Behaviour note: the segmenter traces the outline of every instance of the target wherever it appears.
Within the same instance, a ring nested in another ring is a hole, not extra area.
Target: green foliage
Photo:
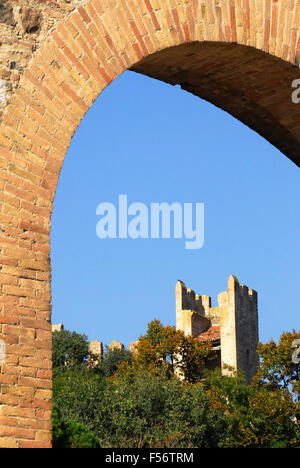
[[[65,423],[73,421],[79,422],[83,424],[92,431],[97,424],[98,418],[101,412],[102,403],[101,396],[106,385],[109,385],[109,382],[91,370],[87,369],[73,369],[67,370],[56,375],[53,382],[53,397],[59,408],[62,420]]]
[[[201,384],[193,385],[182,382],[175,378],[170,379],[165,376],[143,371],[128,380],[115,378],[111,388],[103,394],[103,402],[109,410],[106,420],[108,425],[101,425],[101,440],[105,440],[110,446],[119,447],[171,447],[175,448],[194,447],[217,447],[219,440],[223,437],[225,425],[222,415],[217,415],[212,409]]]
[[[55,402],[53,403],[52,416],[52,428],[53,444],[53,448],[63,448],[67,446],[68,442],[68,438],[66,429],[66,425],[62,422],[59,409],[59,405]]]
[[[258,349],[260,360],[258,372],[254,380],[257,385],[266,386],[270,389],[277,389],[288,388],[289,385],[294,384],[300,380],[300,363],[297,364],[292,361],[292,354],[294,350],[292,346],[293,341],[300,338],[300,332],[292,331],[294,332],[284,332],[280,337],[279,343],[277,344],[272,340],[265,344],[260,343]]]
[[[125,349],[115,349],[117,348],[111,350],[107,350],[104,355],[101,364],[97,367],[97,371],[104,376],[109,377],[113,375],[117,371],[118,367],[121,363],[126,363],[131,364],[132,358],[132,353]]]
[[[69,442],[70,448],[100,448],[100,444],[98,439],[93,432],[89,431],[84,425],[79,423],[71,422],[68,426],[67,430],[69,435]]]
[[[227,447],[262,448],[266,448],[285,447],[290,448],[297,447],[300,441],[299,436],[299,428],[295,419],[296,411],[296,406],[292,399],[292,395],[286,390],[277,389],[272,391],[266,388],[260,388],[254,385],[248,386],[245,382],[242,376],[238,373],[234,376],[222,376],[220,371],[216,370],[208,375],[206,382],[207,392],[211,402],[212,407],[226,417],[229,429],[227,436],[222,442],[222,446]]]
[[[66,423],[62,422],[59,410],[56,403],[53,408],[52,414],[53,434],[53,448],[100,448],[99,441],[96,436],[83,425],[75,422]]]
[[[73,353],[79,358],[72,358],[66,366],[66,347],[61,346],[57,355],[64,357],[56,360],[60,365],[56,370],[54,381],[54,398],[55,404],[53,413],[54,447],[96,447],[100,443],[101,447],[196,448],[228,447],[259,448],[289,448],[300,447],[299,423],[300,419],[299,403],[291,390],[299,389],[297,370],[291,362],[291,343],[296,333],[283,334],[278,345],[271,342],[260,346],[261,360],[258,374],[252,385],[248,385],[241,374],[221,375],[220,370],[208,371],[203,381],[203,363],[213,356],[212,350],[193,339],[177,332],[173,327],[163,327],[159,321],[154,321],[149,324],[147,332],[139,341],[136,355],[132,356],[128,351],[116,350],[106,352],[102,364],[95,368],[86,367],[86,354]],[[54,343],[64,343],[60,336]],[[177,377],[178,369],[185,380]],[[73,354],[68,350],[68,358]]]
[[[94,432],[101,441],[101,446],[114,447],[216,447],[218,440],[224,435],[224,423],[222,415],[216,415],[209,405],[209,400],[206,396],[201,384],[195,385],[184,383],[176,379],[168,379],[163,375],[141,372],[128,379],[123,377],[111,379],[102,378],[90,371],[85,372],[73,370],[62,373],[54,378],[54,398],[58,405],[63,423],[68,425],[75,420]]]
[[[140,337],[137,347],[137,354],[135,358],[135,363],[142,367],[150,369],[154,371],[162,368],[168,376],[181,375],[189,382],[197,382],[203,378],[203,372],[205,361],[214,358],[215,354],[210,343],[201,343],[190,336],[185,336],[183,332],[169,326],[164,327],[159,320],[153,320],[148,326],[147,332],[144,336]]]
[[[52,332],[54,333],[52,334],[53,356],[53,366],[54,370],[64,370],[69,368],[73,368],[84,365],[86,364],[88,357],[88,339],[86,335],[80,334],[66,330]]]

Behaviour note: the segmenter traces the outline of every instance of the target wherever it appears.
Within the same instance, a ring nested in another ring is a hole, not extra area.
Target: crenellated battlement
[[[212,307],[211,296],[196,294],[194,290],[188,289],[182,281],[177,281],[175,289],[176,307],[176,329],[183,331],[185,335],[192,335],[201,342],[211,341],[218,355],[214,365],[221,366],[225,374],[225,365],[229,365],[234,369],[241,369],[249,382],[256,372],[257,367],[258,323],[257,292],[240,283],[235,276],[230,275],[228,279],[228,289],[218,294],[218,307]],[[89,343],[89,366],[94,366],[103,360],[103,343],[96,340]],[[113,340],[108,347],[109,350],[124,350],[124,344]],[[52,325],[53,332],[65,330],[63,324]],[[128,349],[134,354],[137,350],[137,342],[131,342]]]
[[[89,366],[94,367],[102,362],[104,354],[104,347],[103,342],[98,340],[94,340],[89,343],[88,347],[89,357]],[[108,351],[112,351],[116,349],[119,350],[125,350],[125,345],[117,341],[112,341],[108,346]],[[52,333],[56,332],[60,332],[64,331],[64,326],[61,322],[61,324],[52,324]],[[129,345],[129,350],[134,354],[136,353],[137,343],[139,342],[131,342]],[[1,352],[1,347],[0,350]]]
[[[190,289],[187,289],[185,285],[182,281],[178,281],[176,285],[176,310],[190,310],[195,312],[204,317],[211,306],[211,297],[204,295],[195,294],[194,290]]]
[[[235,276],[230,275],[228,279],[228,289],[218,294],[218,307],[211,307],[211,296],[197,294],[191,289],[187,289],[185,284],[181,281],[177,282],[175,290],[176,302],[176,328],[183,331],[187,335],[193,335],[203,341],[214,338],[215,342],[221,341],[221,364],[224,369],[225,363],[233,368],[242,370],[249,381],[256,371],[257,363],[258,325],[257,292],[240,283]]]

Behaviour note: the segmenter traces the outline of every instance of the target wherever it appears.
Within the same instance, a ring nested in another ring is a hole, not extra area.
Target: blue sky
[[[87,334],[90,339],[98,339],[107,344],[114,340],[123,342],[126,346],[145,332],[148,322],[157,317],[165,324],[175,324],[175,284],[179,278],[198,293],[212,296],[212,303],[216,306],[217,294],[226,289],[228,276],[233,273],[244,284],[258,291],[259,307],[259,328],[261,341],[279,338],[282,331],[299,330],[300,222],[299,169],[267,141],[222,110],[180,89],[132,72],[126,72],[105,89],[86,115],[74,136],[61,172],[52,215],[51,248],[53,309],[52,323],[63,323],[67,329]],[[103,202],[117,203],[119,194],[127,194],[129,203],[142,202],[149,206],[153,202],[205,203],[205,244],[200,250],[185,250],[185,239],[99,239],[96,235],[96,207]]]

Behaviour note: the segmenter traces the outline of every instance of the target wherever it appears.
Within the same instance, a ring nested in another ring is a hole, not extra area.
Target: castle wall
[[[257,297],[257,293],[245,286],[240,286],[240,288],[236,290],[235,302],[236,314],[236,329],[237,351],[237,367],[244,372],[247,381],[250,381],[255,374],[257,369],[258,359],[257,351],[258,339],[258,320]]]
[[[235,370],[240,369],[249,383],[256,372],[258,361],[257,349],[258,341],[258,322],[257,293],[246,286],[240,285],[238,279],[231,275],[228,280],[228,290],[218,294],[218,307],[211,307],[211,297],[204,295],[196,295],[194,291],[186,288],[185,283],[177,281],[175,292],[176,298],[176,329],[183,331],[186,336],[190,335],[197,337],[206,331],[213,341],[216,337],[210,333],[220,326],[220,336],[221,348],[215,361],[209,364],[209,368],[221,367],[224,374],[232,374],[225,366],[230,366]],[[89,344],[89,351],[91,355],[90,365],[95,365],[103,360],[103,344],[99,341],[94,341]],[[114,341],[108,346],[108,350],[119,349],[124,349],[124,344]],[[52,325],[52,331],[58,331],[63,330],[63,324]],[[132,342],[129,349],[135,353],[137,342]]]
[[[187,335],[197,336],[207,329],[212,324],[208,318],[208,313],[211,301],[209,296],[203,296],[195,295],[194,291],[186,288],[185,284],[180,281],[178,281],[175,288],[176,304],[176,326],[177,330],[182,330]]]
[[[186,335],[192,335],[196,337],[205,331],[211,326],[220,326],[221,342],[221,359],[220,363],[224,374],[231,374],[225,366],[230,366],[235,370],[239,369],[243,372],[247,381],[251,381],[257,370],[258,357],[256,352],[258,343],[258,324],[257,293],[246,286],[240,285],[237,278],[231,275],[228,280],[228,290],[220,293],[218,296],[218,307],[211,307],[211,297],[197,295],[191,290],[186,288],[185,284],[178,280],[176,286],[176,328],[184,331]]]
[[[97,340],[96,340],[89,342],[89,366],[91,367],[95,367],[100,364],[103,358],[103,343]]]
[[[228,281],[228,286],[227,299],[225,293],[222,293],[223,304],[220,307],[220,319],[221,341],[221,364],[224,374],[230,373],[224,366],[230,366],[235,370],[238,368],[237,357],[236,323],[235,296],[236,279],[231,275]]]

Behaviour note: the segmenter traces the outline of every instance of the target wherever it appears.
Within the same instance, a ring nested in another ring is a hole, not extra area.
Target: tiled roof
[[[196,339],[202,342],[211,341],[215,341],[220,339],[220,326],[211,326],[208,330],[200,334]]]

